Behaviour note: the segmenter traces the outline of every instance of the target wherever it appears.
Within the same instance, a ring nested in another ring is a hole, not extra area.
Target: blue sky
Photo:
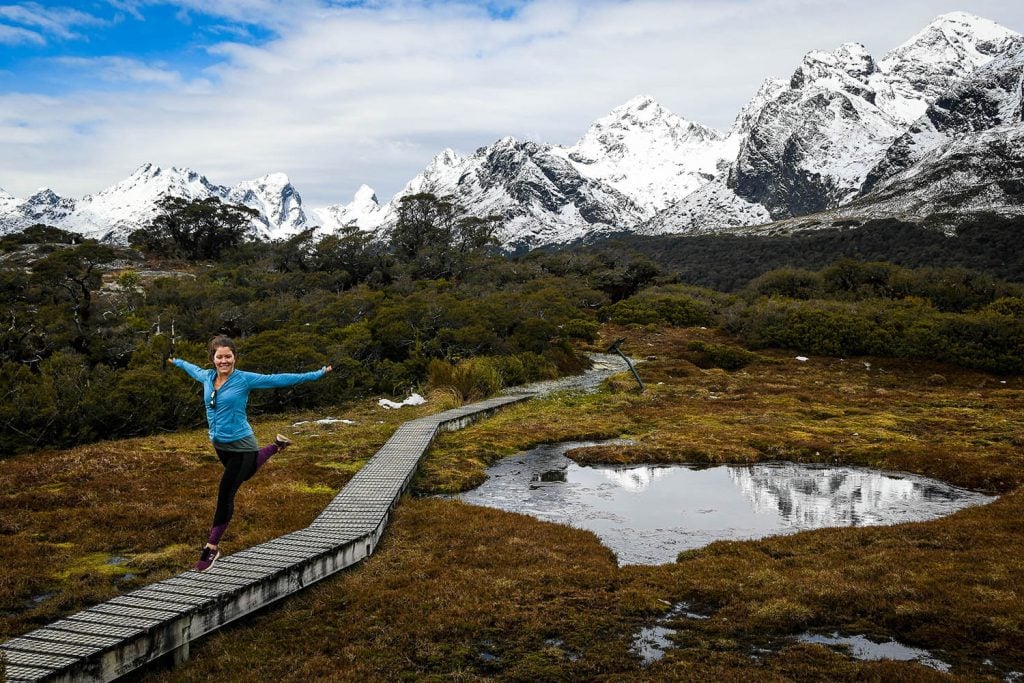
[[[765,78],[788,77],[810,49],[832,50],[847,41],[862,42],[877,60],[946,11],[965,10],[1024,33],[1024,3],[1019,0],[856,0],[493,0],[489,2],[405,0],[328,1],[324,0],[83,0],[0,3],[0,188],[21,198],[46,185],[63,196],[83,196],[118,182],[144,163],[192,168],[225,186],[273,172],[287,173],[309,207],[348,201],[362,182],[371,185],[385,201],[447,146],[466,154],[505,135],[571,145],[595,119],[638,94],[649,94],[683,117],[725,130]]]

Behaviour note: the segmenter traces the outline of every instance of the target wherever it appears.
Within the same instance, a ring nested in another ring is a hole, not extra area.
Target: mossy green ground
[[[148,672],[156,680],[671,680],[930,680],[947,676],[912,662],[860,662],[819,646],[795,644],[791,636],[810,630],[894,638],[948,661],[959,678],[991,681],[1024,667],[1024,464],[1021,378],[1001,378],[951,367],[882,359],[792,358],[796,354],[767,352],[741,370],[699,369],[689,342],[731,343],[711,330],[605,330],[607,338],[629,336],[625,350],[639,359],[648,390],[638,395],[628,374],[615,377],[600,393],[533,400],[436,442],[414,483],[415,494],[463,490],[481,481],[488,463],[541,442],[628,436],[636,446],[584,449],[572,455],[581,462],[748,462],[784,459],[858,464],[922,474],[1001,495],[995,503],[928,523],[815,531],[757,541],[716,543],[667,565],[618,567],[613,554],[588,532],[448,500],[415,496],[404,498],[378,551],[364,563],[192,646],[192,662],[177,670]],[[209,522],[219,469],[201,430],[0,460],[0,563],[0,637],[5,638],[185,568],[191,562]],[[301,415],[257,424],[264,441],[280,430],[298,441],[243,488],[224,546],[229,553],[305,525],[402,421],[449,406],[383,411],[369,403],[334,411],[358,424],[290,427]],[[675,646],[663,659],[644,668],[630,649],[634,635],[682,600],[709,620],[672,619]]]

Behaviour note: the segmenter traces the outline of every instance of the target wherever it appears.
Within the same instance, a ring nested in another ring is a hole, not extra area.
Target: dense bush
[[[629,298],[604,307],[600,313],[600,319],[619,324],[664,324],[681,327],[692,326],[709,326],[716,323],[718,313],[730,298],[710,291],[696,288],[674,286],[676,287],[658,287],[645,290]]]
[[[1001,373],[1024,373],[1024,318],[991,310],[963,313],[945,313],[920,300],[911,299],[900,302],[877,300],[856,302],[802,301],[773,298],[734,308],[728,314],[724,326],[753,348],[780,347],[817,355],[845,356],[854,355],[874,355],[936,360]]]
[[[300,372],[332,363],[337,371],[326,381],[252,394],[252,413],[328,405],[369,393],[402,394],[423,385],[432,359],[452,365],[466,396],[474,397],[503,386],[578,370],[585,364],[573,345],[596,338],[596,311],[609,297],[573,276],[557,276],[535,264],[525,266],[467,247],[447,262],[460,268],[472,263],[496,274],[497,282],[467,270],[465,278],[415,279],[407,270],[424,266],[374,257],[384,271],[353,266],[342,275],[338,267],[366,241],[344,235],[326,244],[247,245],[244,256],[236,254],[213,264],[171,263],[168,275],[153,277],[137,266],[118,272],[113,264],[139,261],[131,252],[89,243],[48,242],[24,252],[24,262],[8,261],[0,271],[0,289],[10,305],[0,331],[0,372],[6,391],[0,407],[0,435],[20,450],[202,425],[204,418],[194,381],[163,362],[171,353],[205,367],[205,342],[216,333],[229,334],[240,346],[239,368],[261,372]],[[312,260],[279,267],[282,251],[312,249]],[[485,378],[488,368],[496,372],[497,382]],[[63,234],[36,231],[63,240]]]

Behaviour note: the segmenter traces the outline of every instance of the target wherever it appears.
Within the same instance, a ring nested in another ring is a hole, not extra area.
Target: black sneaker
[[[200,554],[200,557],[195,566],[195,570],[201,572],[210,568],[220,556],[219,548],[203,547]]]

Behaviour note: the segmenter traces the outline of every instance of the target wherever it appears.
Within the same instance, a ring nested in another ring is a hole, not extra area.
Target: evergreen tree
[[[248,231],[252,221],[260,214],[253,209],[239,205],[226,204],[216,197],[199,200],[189,200],[178,197],[167,197],[159,202],[160,213],[147,228],[133,232],[129,237],[130,244],[148,252],[166,256],[176,256],[194,260],[217,259],[227,250],[238,246]]]

